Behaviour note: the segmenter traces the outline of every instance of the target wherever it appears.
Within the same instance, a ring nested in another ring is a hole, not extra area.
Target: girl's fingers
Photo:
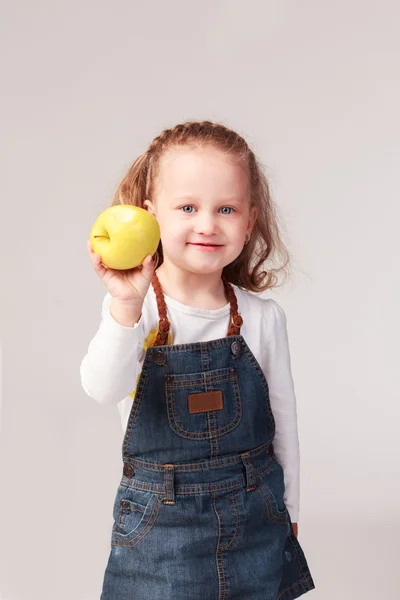
[[[153,275],[154,269],[154,263],[151,255],[147,255],[142,264],[141,274],[146,280],[151,281]]]
[[[100,259],[100,255],[95,253],[93,250],[92,246],[90,241],[87,241],[87,247],[90,257],[93,258]]]
[[[95,255],[95,253],[91,244],[90,240],[87,240],[87,247],[88,251],[91,256]]]
[[[102,280],[107,287],[111,279],[115,277],[116,285],[128,286],[130,285],[134,290],[136,294],[145,295],[146,292],[151,282],[154,271],[154,263],[151,255],[146,256],[141,265],[133,269],[129,278],[128,273],[123,274],[117,270],[107,268],[101,261],[100,255],[94,252],[90,240],[87,240],[86,244],[90,259],[94,269],[99,278]],[[120,279],[119,283],[116,281]]]
[[[93,263],[98,264],[96,263],[101,263],[101,259],[100,255],[99,255],[94,252],[92,247],[90,241],[87,241],[87,248],[91,259]]]
[[[102,264],[100,255],[96,254],[93,250],[91,243],[88,239],[86,244],[90,259],[92,263],[94,269],[97,275],[102,279],[106,273],[107,272],[107,268]]]

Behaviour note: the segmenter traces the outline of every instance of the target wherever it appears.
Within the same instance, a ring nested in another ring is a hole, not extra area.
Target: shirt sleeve
[[[273,445],[276,456],[284,471],[285,491],[284,500],[292,522],[298,522],[299,516],[300,486],[300,456],[297,417],[297,410],[288,339],[286,315],[283,309],[272,299],[266,299],[270,304],[270,311],[265,311],[269,316],[267,342],[264,348],[264,367],[269,389],[271,408],[274,416],[276,429]]]
[[[102,404],[117,404],[134,390],[139,367],[138,358],[144,343],[143,320],[142,315],[134,327],[126,327],[119,324],[110,314],[111,295],[107,293],[102,304],[102,318],[99,328],[89,345],[87,352],[81,363],[80,370],[81,384],[87,395]]]

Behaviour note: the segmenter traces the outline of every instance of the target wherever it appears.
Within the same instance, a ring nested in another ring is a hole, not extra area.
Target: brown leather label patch
[[[188,394],[188,400],[189,412],[190,414],[206,412],[223,409],[223,398],[221,389],[216,391],[196,394]]]

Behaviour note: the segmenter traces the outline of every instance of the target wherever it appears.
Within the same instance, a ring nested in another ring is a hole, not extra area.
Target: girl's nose
[[[214,217],[212,214],[204,213],[202,214],[198,214],[196,218],[195,225],[194,229],[196,233],[200,233],[206,235],[210,235],[216,232],[216,222]]]

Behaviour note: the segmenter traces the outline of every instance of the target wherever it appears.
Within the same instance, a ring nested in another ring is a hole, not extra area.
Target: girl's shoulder
[[[242,289],[233,285],[238,302],[238,307],[244,321],[245,321],[253,327],[258,327],[262,330],[266,329],[270,332],[277,327],[286,327],[286,315],[284,310],[280,304],[274,298],[259,295]]]
[[[254,312],[265,317],[268,316],[273,316],[280,317],[285,316],[284,308],[275,300],[273,298],[259,295],[242,289],[233,285],[238,302],[239,309]]]

